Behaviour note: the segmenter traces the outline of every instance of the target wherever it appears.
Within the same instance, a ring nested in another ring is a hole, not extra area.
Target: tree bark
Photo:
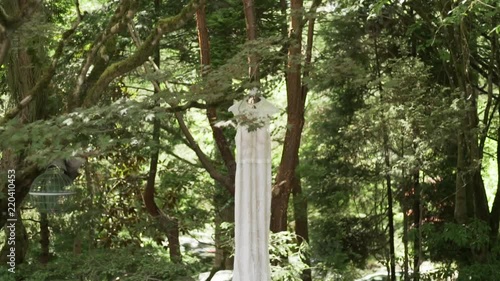
[[[5,60],[10,50],[10,40],[9,36],[14,33],[17,29],[25,23],[29,21],[34,13],[40,8],[41,1],[17,0],[8,0],[3,2],[0,11],[0,67],[4,64]]]
[[[271,231],[276,232],[287,230],[287,214],[289,197],[293,189],[292,183],[295,176],[295,171],[298,164],[298,155],[300,146],[300,142],[304,121],[305,94],[302,90],[301,68],[302,69],[301,61],[302,41],[301,42],[303,14],[302,15],[303,4],[303,0],[293,0],[290,2],[291,10],[291,31],[289,35],[291,42],[288,49],[288,62],[286,70],[287,114],[287,127],[281,159],[275,183],[273,187],[271,210],[272,214],[271,219]]]
[[[225,222],[234,223],[234,200],[232,200],[234,193],[234,186],[236,170],[236,162],[229,143],[221,127],[216,126],[218,116],[216,106],[209,106],[206,111],[206,115],[212,130],[212,134],[216,144],[219,154],[223,161],[228,174],[227,181],[231,182],[232,192],[217,189],[214,197],[215,215],[215,237],[214,237],[216,249],[215,257],[212,272],[224,269],[233,269],[233,263],[232,250],[227,241],[226,232],[221,228],[221,224]],[[206,5],[201,5],[196,12],[196,21],[198,33],[198,40],[200,48],[200,76],[204,79],[211,69],[210,48],[210,41],[208,31],[206,16]],[[219,186],[216,181],[216,186]]]
[[[285,75],[287,96],[287,128],[284,141],[283,150],[272,194],[271,214],[271,231],[276,232],[287,230],[287,216],[288,204],[290,195],[294,188],[294,182],[295,174],[299,159],[299,151],[302,132],[304,124],[305,104],[308,91],[308,85],[302,82],[308,77],[312,59],[312,48],[313,44],[315,19],[314,14],[322,1],[318,0],[313,1],[310,11],[311,17],[308,22],[307,41],[305,49],[306,56],[303,68],[302,65],[302,31],[304,23],[303,6],[303,0],[291,0],[290,5],[291,10],[290,12],[291,18],[289,38],[288,49],[288,58]],[[281,1],[282,13],[285,13],[286,2]]]
[[[299,241],[299,245],[303,242],[309,243],[308,212],[308,201],[302,191],[301,179],[300,174],[296,173],[292,184],[292,188],[294,203],[295,231]],[[317,0],[313,2],[310,10],[311,16],[308,23],[308,29],[306,45],[306,56],[304,64],[303,76],[303,80],[305,80],[309,77],[310,67],[311,69],[313,40],[315,20],[315,15],[312,14],[316,12],[317,7],[321,4],[321,0]],[[312,270],[308,268],[302,272],[302,281],[312,281]],[[309,88],[307,84],[301,82],[301,91],[305,107],[305,101]],[[311,260],[309,255],[306,255],[302,261],[310,267],[311,265]]]
[[[209,106],[206,113],[216,145],[224,163],[228,173],[228,180],[234,184],[236,171],[236,164],[234,155],[232,152],[231,147],[221,127],[216,126],[218,115],[216,106]],[[198,32],[198,38],[200,49],[200,60],[201,70],[200,70],[202,78],[206,76],[210,70],[210,65],[211,61],[210,56],[210,43],[206,18],[205,5],[201,5],[199,9],[196,12],[196,20]],[[234,194],[234,190],[230,193]]]
[[[497,187],[490,215],[490,220],[489,224],[491,229],[491,245],[495,245],[498,240],[500,220],[500,177],[498,177],[497,182]],[[491,52],[489,69],[488,82],[488,92],[489,96],[493,96],[493,77],[495,69],[499,69],[497,63],[500,62],[500,54],[498,51],[498,37],[496,33],[491,33]],[[500,127],[497,130],[497,148],[496,154],[498,171],[500,172]],[[493,27],[498,23],[498,20],[492,19]],[[497,107],[497,113],[500,119],[500,107]],[[500,89],[500,83],[499,81],[496,88]]]
[[[7,31],[5,27],[1,24],[0,25],[0,65],[1,67],[4,63],[5,59],[6,58],[10,48],[10,40],[8,37]]]
[[[4,124],[8,121],[16,117],[20,112],[25,111],[27,107],[35,108],[39,107],[43,109],[37,109],[40,114],[44,112],[42,104],[46,98],[44,94],[49,86],[52,79],[55,74],[56,66],[63,53],[64,47],[67,42],[75,32],[81,20],[79,19],[73,23],[72,27],[64,32],[61,39],[58,44],[51,61],[50,65],[43,70],[43,73],[40,68],[35,75],[36,79],[33,83],[28,84],[24,84],[27,81],[23,81],[24,86],[30,86],[28,91],[25,91],[22,95],[23,99],[16,99],[17,105],[5,113],[4,117],[0,121],[0,125]],[[27,47],[25,46],[14,46],[14,49],[19,49],[11,52],[10,57],[16,59],[16,51],[20,58],[22,58],[24,53],[26,53]],[[15,76],[10,79],[11,88],[14,80],[19,79],[21,81],[33,76],[27,75],[25,77],[14,74]],[[20,68],[24,71],[33,71],[34,67],[34,64],[29,64],[24,68]],[[45,56],[47,54],[41,54],[34,52],[27,52],[30,53],[24,56],[30,57],[30,54],[34,54],[38,56]],[[30,105],[33,101],[37,101],[39,105]],[[9,46],[11,42],[15,43],[17,38],[13,38],[14,41],[9,40]],[[14,66],[12,60],[9,64],[9,68]],[[35,61],[41,61],[43,60],[39,57]],[[9,70],[8,74],[14,72],[13,70]],[[34,9],[36,7],[30,7],[28,10]],[[37,116],[37,118],[40,118],[44,116]],[[20,21],[24,21],[27,19],[23,19]],[[28,120],[33,121],[38,119]],[[24,61],[27,58],[23,58]]]
[[[169,242],[168,246],[170,258],[173,262],[181,262],[182,258],[180,250],[179,233],[179,227],[177,219],[161,212],[160,211],[155,201],[155,179],[157,172],[158,152],[153,152],[153,155],[151,156],[150,169],[146,186],[143,196],[145,205],[149,213],[159,224],[162,231],[164,231]],[[159,135],[159,126],[154,125],[153,134],[154,138]],[[154,124],[159,123],[155,121]]]
[[[456,179],[455,204],[454,215],[455,219],[458,223],[463,224],[468,222],[467,192],[466,186],[467,186],[466,174],[465,173],[466,169],[465,156],[465,150],[464,145],[463,134],[460,133],[458,137],[457,152],[457,164]]]
[[[457,164],[457,192],[462,194],[456,197],[456,203],[462,210],[461,218],[459,222],[463,220],[463,201],[464,192],[458,189],[464,188],[465,190],[468,217],[474,217],[488,224],[490,221],[490,213],[484,185],[481,173],[482,168],[481,163],[483,152],[480,145],[478,109],[478,92],[475,86],[478,82],[471,67],[471,58],[474,54],[477,45],[471,36],[470,29],[473,24],[471,17],[463,17],[454,25],[444,29],[446,35],[449,42],[449,50],[452,60],[452,64],[455,70],[457,86],[462,92],[461,97],[464,108],[462,119],[464,131],[459,132],[459,160]],[[479,262],[485,262],[488,258],[488,247],[486,246],[479,249],[473,250],[475,260]],[[444,8],[441,12],[446,13],[455,7],[453,2],[444,2]],[[458,178],[458,174],[462,174],[461,178]]]
[[[5,57],[8,86],[11,94],[11,99],[19,105],[8,111],[0,122],[2,124],[17,116],[22,125],[42,118],[46,115],[44,104],[46,97],[48,83],[43,85],[46,80],[46,72],[42,72],[43,65],[37,62],[46,60],[47,55],[23,44],[22,34],[11,34],[10,43],[10,49],[5,51]],[[27,244],[27,237],[20,213],[22,203],[29,191],[32,182],[41,171],[34,165],[29,165],[21,160],[24,151],[15,151],[4,150],[0,161],[1,183],[3,196],[0,200],[0,209],[8,210],[8,182],[4,181],[8,170],[15,170],[15,200],[18,217],[16,224],[16,260],[19,264],[24,260]],[[41,7],[36,4],[30,7],[31,1],[25,0],[12,0],[5,3],[9,8],[9,14],[17,15],[10,18],[12,26],[3,26],[12,31],[30,18],[31,14]],[[4,227],[7,222],[8,214],[4,210],[0,215],[0,227]],[[1,13],[6,12],[2,9]],[[42,78],[38,78],[42,74]]]

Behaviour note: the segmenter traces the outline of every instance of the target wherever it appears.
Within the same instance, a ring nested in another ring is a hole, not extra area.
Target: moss
[[[185,6],[179,14],[175,16],[161,19],[157,23],[156,28],[153,29],[151,33],[136,51],[135,53],[125,59],[110,65],[102,74],[96,83],[89,91],[83,105],[86,107],[93,105],[109,84],[116,78],[129,72],[143,64],[153,52],[164,34],[172,32],[182,27],[195,12],[198,7],[203,4],[204,0],[194,0]]]

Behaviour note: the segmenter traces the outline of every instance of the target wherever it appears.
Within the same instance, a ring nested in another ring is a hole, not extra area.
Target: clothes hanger
[[[255,104],[256,104],[261,101],[260,94],[257,88],[252,88],[249,93],[249,95],[246,101],[247,101],[248,104],[252,105],[255,110]]]

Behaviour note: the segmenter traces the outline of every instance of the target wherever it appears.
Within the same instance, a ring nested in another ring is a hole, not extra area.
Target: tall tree
[[[4,1],[0,7],[0,13],[2,17],[1,27],[3,37],[0,56],[0,63],[6,62],[7,70],[7,80],[12,104],[19,104],[24,100],[30,97],[34,88],[43,72],[44,62],[48,59],[47,54],[41,46],[32,46],[28,43],[34,35],[38,41],[48,41],[42,34],[30,34],[28,27],[32,27],[42,23],[41,18],[32,15],[41,13],[39,4],[24,0]],[[26,254],[28,237],[21,216],[20,205],[26,195],[30,185],[39,170],[34,168],[27,174],[21,171],[26,168],[26,163],[22,160],[24,152],[7,149],[1,152],[2,156],[0,163],[2,174],[2,189],[3,195],[0,204],[4,211],[8,209],[7,182],[3,180],[7,178],[6,171],[11,170],[17,172],[15,184],[16,189],[15,196],[17,220],[15,224],[16,236],[17,262],[22,263]],[[27,106],[19,110],[18,121],[21,125],[47,117],[47,113],[44,106],[48,93],[47,89],[40,90],[35,99]],[[4,243],[1,252],[3,262],[6,258],[10,248],[9,243]],[[1,226],[4,227],[8,213],[2,212]]]
[[[302,41],[304,16],[303,12],[304,8],[303,1],[299,0],[292,0],[290,3],[290,21],[287,65],[285,76],[287,96],[287,129],[285,136],[283,147],[283,152],[273,188],[271,227],[272,232],[286,231],[287,227],[287,214],[289,197],[294,188],[293,184],[300,184],[296,179],[296,171],[299,161],[299,152],[302,130],[304,125],[305,103],[309,87],[306,79],[309,74],[309,69],[312,58],[312,48],[314,33],[314,17],[309,18],[309,23],[307,33],[307,42],[305,47],[306,53],[306,58],[304,61],[302,57],[303,46]],[[312,5],[309,13],[314,14],[321,1],[313,1]]]
[[[214,195],[215,215],[215,231],[216,255],[211,276],[213,276],[218,269],[230,269],[233,267],[231,255],[231,249],[227,244],[227,238],[224,238],[224,232],[221,225],[225,222],[229,223],[234,222],[234,200],[230,199],[231,193],[234,192],[234,181],[236,170],[236,165],[233,153],[231,152],[231,148],[226,136],[221,128],[216,125],[218,121],[217,106],[210,106],[206,111],[206,115],[212,130],[212,135],[216,143],[218,154],[222,159],[228,172],[227,181],[231,183],[230,188],[223,190],[216,190]],[[206,5],[202,5],[196,12],[196,19],[198,36],[200,63],[200,74],[203,80],[211,69],[211,57],[210,40],[208,31],[206,9]],[[220,182],[215,182],[216,186],[222,188]]]
[[[155,202],[155,184],[157,176],[158,165],[160,149],[161,120],[155,116],[153,121],[152,144],[153,142],[149,170],[145,189],[143,195],[145,206],[151,216],[158,222],[159,228],[165,231],[169,244],[168,244],[170,259],[174,262],[178,263],[182,261],[182,257],[180,249],[179,234],[179,223],[177,219],[170,214],[163,213]],[[159,42],[154,53],[154,57],[153,62],[157,71],[160,69],[160,44]],[[160,106],[159,98],[157,96],[159,95],[160,89],[158,81],[155,81],[154,93],[155,93],[155,106]],[[161,4],[161,0],[155,0],[154,3],[155,13],[159,14]],[[167,204],[167,211],[171,211],[173,208],[172,204]]]

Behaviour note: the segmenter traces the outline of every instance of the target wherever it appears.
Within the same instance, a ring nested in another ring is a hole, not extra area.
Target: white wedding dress
[[[261,97],[259,102],[251,104],[245,100],[234,103],[229,109],[236,117],[239,122],[236,137],[236,159],[237,163],[235,185],[235,253],[233,277],[233,281],[270,281],[269,240],[269,232],[271,209],[271,144],[269,128],[269,120],[271,116],[277,113],[278,109],[265,99]]]

